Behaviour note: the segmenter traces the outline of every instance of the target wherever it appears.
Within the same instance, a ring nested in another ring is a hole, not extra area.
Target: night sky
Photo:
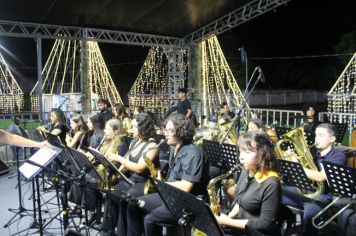
[[[238,49],[243,46],[249,59],[250,71],[257,65],[261,66],[267,79],[266,83],[259,86],[258,89],[310,89],[329,90],[343,69],[351,55],[341,56],[318,56],[335,54],[335,48],[344,34],[356,31],[356,1],[352,0],[333,1],[329,0],[294,0],[284,6],[254,19],[230,31],[224,33],[218,37],[228,62],[240,85],[244,88],[244,67],[241,63]],[[124,97],[131,87],[137,76],[147,55],[149,48],[145,47],[111,44],[99,44],[112,76],[118,86],[120,95]],[[25,92],[30,92],[36,80],[36,45],[34,39],[0,37],[0,44],[15,56],[11,55],[0,48],[1,52],[13,70],[14,75]],[[43,40],[43,64],[47,57],[54,41],[50,40]],[[356,41],[347,53],[356,51]],[[312,58],[297,58],[311,55],[316,56]],[[283,59],[279,57],[287,57],[290,59]]]

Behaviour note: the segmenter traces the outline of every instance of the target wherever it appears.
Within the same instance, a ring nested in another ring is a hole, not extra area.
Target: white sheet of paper
[[[46,166],[61,150],[58,148],[54,147],[54,149],[51,149],[46,147],[38,150],[29,160],[30,160],[42,166]],[[40,169],[40,167],[25,162],[24,164],[19,167],[19,170],[22,175],[28,179],[29,179],[35,175]]]

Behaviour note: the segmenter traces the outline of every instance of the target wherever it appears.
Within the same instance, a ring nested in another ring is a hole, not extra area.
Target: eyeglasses
[[[173,134],[175,133],[175,129],[171,128],[172,129],[168,129],[164,128],[163,131],[164,133],[168,133]]]

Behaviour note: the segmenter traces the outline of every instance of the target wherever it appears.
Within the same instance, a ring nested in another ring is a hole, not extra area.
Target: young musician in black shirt
[[[167,144],[171,146],[171,152],[169,162],[169,168],[167,176],[167,182],[171,185],[184,191],[196,195],[200,195],[204,193],[204,189],[202,185],[203,167],[203,158],[202,151],[193,145],[192,141],[194,134],[194,127],[188,118],[180,114],[174,114],[167,119],[164,131],[167,142]],[[139,198],[145,202],[144,208],[140,208],[133,204],[129,204],[128,211],[128,230],[127,235],[134,236],[134,235],[141,236],[144,231],[146,235],[162,235],[162,224],[177,224],[177,220],[164,205],[158,193],[142,196]]]
[[[243,169],[238,179],[235,192],[234,200],[232,204],[233,208],[227,215],[223,214],[216,216],[217,220],[220,225],[228,226],[233,228],[234,234],[243,235],[279,235],[278,220],[277,222],[281,198],[281,187],[279,178],[277,173],[276,160],[273,154],[273,150],[271,142],[268,136],[263,132],[249,131],[240,137],[238,144],[240,155],[240,163]]]

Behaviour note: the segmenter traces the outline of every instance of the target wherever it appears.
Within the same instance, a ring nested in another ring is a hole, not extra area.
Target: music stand
[[[331,191],[335,193],[344,196],[342,197],[352,198],[355,193],[356,195],[356,169],[324,161],[322,165],[325,171],[327,177],[327,181]]]
[[[296,162],[281,160],[277,159],[280,167],[280,173],[283,179],[284,184],[287,186],[291,186],[296,187],[303,190],[311,191],[315,191],[315,190],[311,182],[306,175],[304,170],[301,164]]]
[[[191,226],[198,229],[202,231],[208,235],[219,236],[223,236],[224,234],[209,206],[201,199],[199,199],[192,195],[170,185],[164,182],[158,180],[150,176],[150,180],[155,186],[163,202],[169,211],[178,219],[178,223],[183,226]]]
[[[94,178],[97,181],[94,183],[101,184],[99,183],[104,181],[103,180],[99,174],[97,172],[94,166],[90,160],[88,159],[86,155],[72,148],[68,147],[67,148],[68,152],[70,153],[72,158],[73,158],[73,162],[78,170],[80,171],[84,170],[87,174]],[[91,181],[88,182],[92,183]]]
[[[312,218],[312,224],[318,229],[322,229],[331,222],[340,214],[345,210],[351,206],[356,204],[356,169],[325,161],[321,163],[325,172],[330,190],[338,196],[327,206],[321,211]],[[341,209],[330,217],[327,213],[327,220],[325,220],[324,212],[328,213],[328,209],[334,206],[338,200],[342,200],[338,206],[343,206]]]
[[[203,152],[206,156],[209,162],[209,165],[222,169],[224,171],[228,171],[235,167],[237,165],[238,161],[239,152],[236,145],[226,144],[224,143],[222,144],[218,142],[204,139],[203,142]]]
[[[95,158],[97,160],[112,174],[114,174],[118,173],[125,181],[131,185],[133,185],[134,184],[132,180],[128,179],[123,173],[104,156],[95,149],[94,149],[90,147],[89,146],[88,150]]]

